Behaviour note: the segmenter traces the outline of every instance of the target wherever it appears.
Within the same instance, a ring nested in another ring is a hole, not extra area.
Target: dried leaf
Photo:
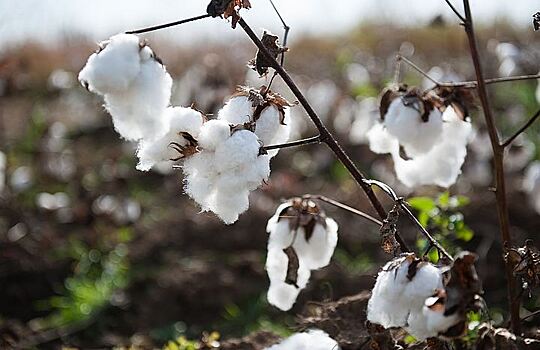
[[[536,31],[540,30],[540,12],[536,12],[533,16],[533,21],[532,19],[534,31]]]
[[[276,60],[280,54],[288,51],[288,48],[282,47],[278,42],[278,36],[272,34],[268,32],[264,31],[261,41],[269,54]],[[265,76],[268,72],[268,68],[273,66],[272,62],[270,62],[260,50],[257,53],[255,58],[251,60],[248,64],[249,67],[257,72],[261,77]]]
[[[194,154],[199,152],[198,147],[198,142],[192,135],[187,132],[180,132],[179,135],[182,136],[187,143],[186,145],[182,145],[176,142],[172,142],[168,145],[170,147],[179,153],[178,157],[170,159],[172,161],[177,161],[188,157]]]
[[[540,284],[540,253],[531,240],[526,240],[524,247],[514,248],[506,248],[505,258],[508,263],[510,263],[513,269],[513,275],[521,280],[523,288],[529,290],[529,294],[532,289]]]
[[[269,90],[266,86],[262,86],[258,89],[244,86],[238,86],[237,90],[233,96],[246,96],[252,103],[252,107],[255,108],[253,115],[253,121],[255,122],[259,119],[262,112],[268,107],[272,105],[278,109],[280,116],[280,124],[285,125],[284,118],[285,120],[285,107],[294,107],[298,102],[292,103],[289,102],[279,94]]]
[[[239,10],[243,8],[247,9],[251,8],[250,0],[211,0],[207,7],[207,13],[213,17],[217,17],[222,16],[226,19],[231,17],[232,28],[235,28],[237,23],[240,19]]]
[[[389,212],[387,218],[383,220],[383,224],[380,229],[381,238],[381,247],[385,253],[390,254],[394,254],[401,248],[395,237],[397,230],[397,222],[399,218],[400,209],[399,205],[395,205]]]
[[[295,250],[292,246],[290,246],[282,250],[287,255],[288,259],[287,274],[286,273],[285,283],[295,286],[297,288],[299,288],[298,283],[297,285],[298,277],[299,263],[299,259],[297,254]]]

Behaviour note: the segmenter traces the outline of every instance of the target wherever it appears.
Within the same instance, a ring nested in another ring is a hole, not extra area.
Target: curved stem
[[[466,22],[466,20],[453,5],[450,1],[451,0],[445,0],[445,1],[451,9],[460,20],[462,23],[462,24]]]
[[[319,200],[324,202],[362,217],[382,227],[382,222],[368,214],[340,202],[322,195],[315,195],[307,194],[301,197],[307,199],[312,199]]]
[[[510,137],[505,141],[502,143],[502,147],[505,148],[507,147],[522,133],[533,124],[540,115],[540,110],[538,110],[527,122]]]
[[[500,143],[497,129],[493,115],[490,106],[485,82],[483,76],[479,52],[477,46],[469,0],[463,0],[465,12],[465,30],[468,39],[471,56],[475,69],[478,95],[481,102],[493,152],[493,160],[495,175],[495,192],[500,230],[503,246],[512,246],[509,225],[508,203],[506,196],[505,179],[503,159],[504,159],[504,147]],[[516,298],[516,282],[513,276],[513,270],[511,264],[503,259],[505,266],[507,285],[508,299],[512,329],[516,335],[520,333],[520,321],[519,312],[520,302]]]

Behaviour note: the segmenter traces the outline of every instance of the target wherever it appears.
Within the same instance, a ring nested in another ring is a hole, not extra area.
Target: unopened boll
[[[264,350],[340,350],[339,344],[326,333],[320,330],[309,330],[308,332],[296,333],[291,336],[280,343],[267,348]]]
[[[315,223],[308,239],[306,228],[300,224],[297,228],[294,224],[298,218],[294,216],[289,218],[289,214],[282,214],[294,204],[289,201],[278,207],[274,216],[268,220],[267,229],[269,235],[266,268],[270,281],[270,285],[267,296],[269,302],[280,309],[285,311],[291,309],[299,293],[307,284],[312,270],[319,269],[328,265],[335,249],[338,239],[337,232],[339,227],[333,219],[321,216],[317,218],[313,216]],[[295,251],[299,261],[298,279],[295,285],[285,282],[288,265],[288,258],[283,250],[291,246]],[[298,214],[302,215],[313,215],[311,214]]]

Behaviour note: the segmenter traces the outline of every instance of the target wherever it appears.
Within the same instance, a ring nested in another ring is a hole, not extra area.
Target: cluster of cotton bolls
[[[267,348],[264,350],[340,350],[338,343],[323,331],[314,329],[306,332],[296,333],[284,340],[280,343]]]
[[[424,340],[431,337],[435,337],[445,332],[450,328],[460,322],[461,318],[457,313],[446,315],[444,305],[440,305],[440,297],[444,296],[444,290],[442,273],[440,269],[430,263],[421,261],[412,254],[408,254],[394,259],[387,263],[379,273],[368,304],[367,313],[367,319],[371,322],[387,328],[401,327],[418,340]]]
[[[139,160],[137,169],[146,171],[167,161],[184,159],[185,190],[201,207],[203,211],[212,211],[227,224],[235,222],[240,214],[249,208],[249,192],[260,186],[270,175],[270,159],[278,150],[271,150],[268,155],[259,155],[261,146],[288,141],[289,133],[288,118],[290,105],[278,95],[266,90],[263,95],[246,88],[231,98],[219,113],[218,119],[209,121],[199,112],[191,108],[169,106],[172,81],[164,66],[149,47],[135,35],[119,34],[100,44],[100,50],[91,56],[79,75],[79,80],[87,89],[104,97],[105,107],[111,115],[115,129],[124,139],[139,142],[137,153]]]
[[[312,270],[319,269],[328,265],[335,249],[338,238],[338,225],[333,219],[326,217],[320,208],[313,201],[299,198],[295,198],[284,203],[278,207],[274,216],[269,219],[266,230],[269,234],[266,268],[270,281],[270,285],[267,295],[268,302],[284,311],[291,309],[299,293],[308,283]],[[299,263],[294,268],[292,281],[290,277],[291,262],[286,250],[292,248],[295,252]]]
[[[376,153],[391,153],[394,162],[394,166],[398,180],[408,187],[413,188],[420,185],[436,185],[444,187],[448,187],[454,183],[461,172],[461,167],[467,154],[466,147],[470,140],[473,129],[471,123],[460,118],[452,106],[448,106],[442,113],[438,108],[424,104],[423,100],[419,97],[406,97],[402,95],[396,97],[391,101],[381,122],[375,124],[367,133],[370,149]]]

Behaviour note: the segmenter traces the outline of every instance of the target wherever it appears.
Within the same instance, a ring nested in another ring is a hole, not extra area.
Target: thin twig
[[[540,115],[540,110],[538,110],[527,122],[510,137],[505,141],[502,143],[502,147],[505,148],[507,147],[521,134],[533,124]]]
[[[276,71],[287,85],[303,107],[312,121],[319,131],[323,142],[331,149],[336,156],[347,169],[351,175],[366,194],[369,200],[381,219],[386,219],[386,211],[373,191],[370,184],[366,182],[366,178],[350,158],[323,123],[305,97],[301,92],[298,87],[286,71],[268,51],[264,45],[242,17],[238,22],[243,29],[259,50],[263,54],[265,58]],[[399,235],[395,235],[403,252],[410,251],[405,243]]]
[[[396,57],[397,61],[403,61],[406,63],[426,78],[435,84],[441,87],[441,83],[432,77],[427,73],[424,71],[413,62],[400,54],[399,53]]]
[[[475,69],[478,95],[481,102],[493,152],[493,160],[495,175],[495,192],[498,216],[502,241],[504,246],[512,246],[509,225],[508,203],[506,195],[504,168],[504,148],[500,143],[498,132],[489,102],[486,85],[483,76],[479,51],[477,46],[469,0],[463,0],[466,21],[464,27],[468,39],[471,56]],[[507,282],[508,302],[510,310],[510,315],[513,333],[520,334],[520,318],[519,314],[520,302],[515,299],[516,294],[516,282],[513,276],[513,270],[510,262],[503,259],[505,264],[505,270]]]
[[[148,27],[136,30],[130,31],[125,32],[125,34],[139,34],[158,30],[175,26],[190,22],[191,22],[210,17],[212,17],[208,14],[204,14],[198,16],[181,20],[173,22],[163,24],[150,27]]]
[[[281,43],[283,47],[286,47],[288,39],[288,35],[291,28],[285,22],[282,16],[272,0],[269,0],[269,1],[280,20],[283,26],[284,30],[283,38],[282,43]],[[284,65],[286,50],[281,53],[280,61],[280,65],[283,66]],[[269,89],[277,75],[278,74],[275,70],[270,81],[268,85],[268,89]]]
[[[522,318],[521,317],[521,321],[523,321],[538,315],[539,313],[540,315],[540,309],[538,310],[537,310],[526,316]]]
[[[438,242],[422,225],[411,211],[407,204],[404,200],[397,201],[397,202],[405,213],[413,222],[421,232],[423,235],[429,242],[432,247],[434,247],[443,255],[450,261],[454,261],[452,257]]]
[[[340,202],[322,195],[315,195],[307,194],[301,197],[307,199],[314,199],[322,201],[344,210],[345,210],[354,214],[362,217],[378,225],[378,226],[382,226],[382,222],[368,214]]]
[[[322,136],[318,135],[316,136],[299,140],[295,141],[287,142],[287,143],[264,146],[260,148],[260,154],[266,154],[266,151],[277,149],[287,148],[300,146],[312,144],[317,144],[321,143],[321,137]]]
[[[462,23],[462,24],[466,22],[466,20],[453,5],[450,1],[451,0],[445,0],[445,1],[451,9],[456,15],[460,20]]]

